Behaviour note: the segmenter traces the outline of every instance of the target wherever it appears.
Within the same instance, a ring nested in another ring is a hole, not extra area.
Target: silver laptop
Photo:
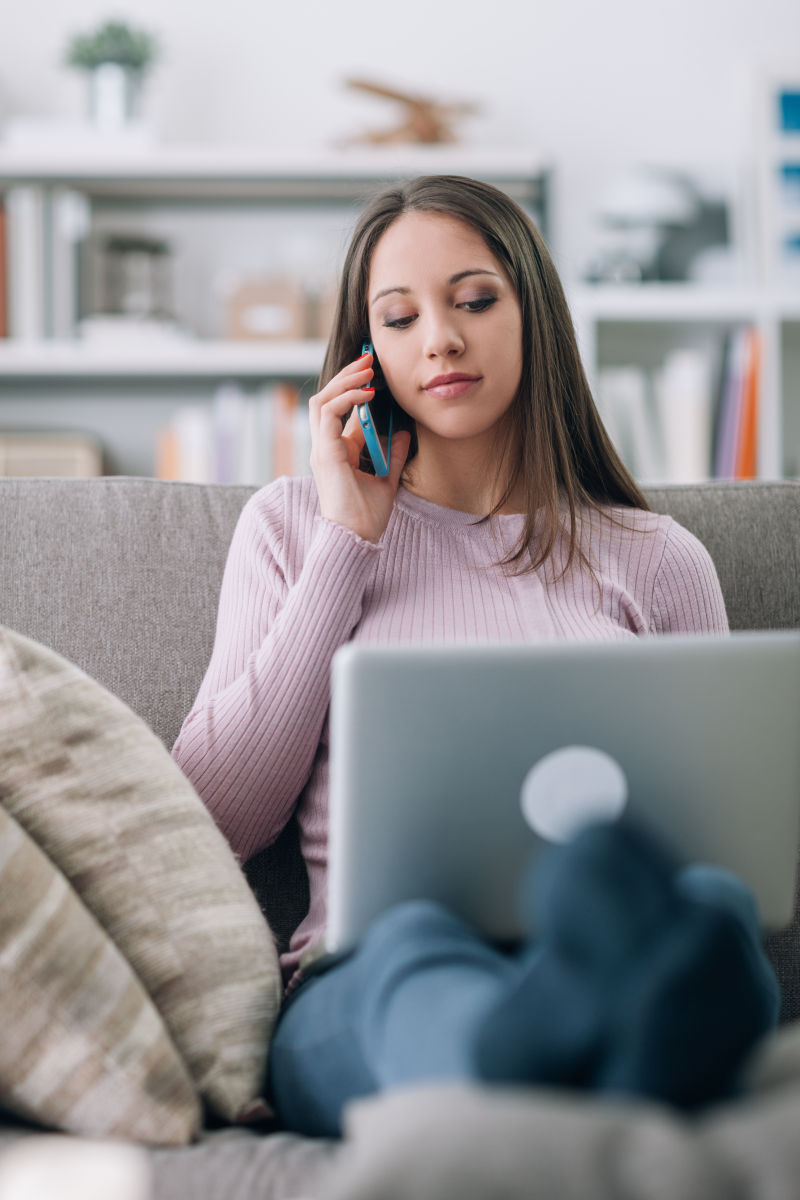
[[[733,870],[752,887],[766,928],[784,927],[793,915],[800,818],[800,632],[642,638],[625,642],[441,646],[345,646],[337,652],[332,667],[328,946],[333,951],[357,943],[375,916],[401,900],[417,898],[439,899],[498,941],[519,937],[517,904],[521,875],[531,858],[550,842],[569,838],[585,821],[627,813],[655,832],[684,860],[714,862]]]

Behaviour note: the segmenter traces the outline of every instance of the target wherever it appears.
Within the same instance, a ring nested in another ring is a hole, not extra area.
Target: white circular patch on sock
[[[583,826],[595,821],[613,821],[623,812],[628,798],[628,786],[625,774],[618,762],[606,752],[589,746],[574,745],[563,747],[546,755],[531,768],[522,785],[520,801],[525,820],[537,835],[551,842],[564,842],[576,835]]]

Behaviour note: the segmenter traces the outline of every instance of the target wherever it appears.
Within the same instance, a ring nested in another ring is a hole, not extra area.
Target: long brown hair
[[[580,358],[574,329],[562,284],[542,236],[528,216],[505,193],[484,182],[457,176],[426,176],[386,188],[366,204],[357,223],[345,259],[335,314],[320,382],[321,387],[360,354],[362,341],[368,336],[368,283],[372,256],[379,239],[396,219],[407,212],[430,212],[462,220],[476,230],[511,279],[521,308],[523,336],[521,381],[510,410],[507,436],[498,459],[498,473],[505,473],[505,490],[491,511],[478,521],[488,521],[501,509],[518,486],[526,502],[526,522],[520,542],[502,562],[524,571],[539,567],[549,558],[562,527],[562,507],[569,509],[569,543],[564,570],[568,569],[576,555],[585,562],[579,543],[577,512],[584,505],[596,509],[611,505],[649,510],[649,505],[613,447],[597,412]],[[386,433],[391,409],[395,426],[413,430],[408,464],[418,449],[412,421],[397,405],[377,370],[372,414],[379,429]],[[371,470],[366,453],[360,466]]]

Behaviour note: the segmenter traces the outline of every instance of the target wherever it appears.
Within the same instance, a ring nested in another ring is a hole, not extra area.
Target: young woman
[[[257,493],[243,510],[230,550],[221,595],[215,646],[205,679],[173,752],[243,861],[273,841],[296,813],[310,888],[310,907],[283,961],[288,995],[271,1049],[270,1086],[277,1111],[289,1129],[335,1136],[344,1106],[351,1098],[411,1080],[447,1078],[557,1084],[655,1096],[682,1106],[703,1103],[731,1089],[744,1054],[776,1018],[777,994],[749,895],[734,879],[701,867],[678,872],[666,853],[639,832],[620,825],[590,829],[552,857],[526,903],[540,933],[511,955],[488,943],[451,913],[425,901],[401,906],[376,922],[360,947],[343,961],[307,965],[325,933],[329,673],[333,654],[345,641],[437,642],[595,638],[728,630],[723,600],[711,557],[694,537],[670,519],[653,514],[607,438],[588,389],[561,283],[536,227],[506,195],[482,183],[456,177],[428,177],[388,189],[365,208],[351,241],[319,393],[310,400],[312,478],[281,478]],[[373,473],[354,406],[366,399],[383,431],[394,423],[388,476]],[[367,339],[375,353],[358,354]]]

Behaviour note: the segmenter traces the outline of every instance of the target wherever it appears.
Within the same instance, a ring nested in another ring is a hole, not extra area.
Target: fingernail
[[[366,358],[370,356],[369,352],[365,352],[357,361],[361,361]]]

